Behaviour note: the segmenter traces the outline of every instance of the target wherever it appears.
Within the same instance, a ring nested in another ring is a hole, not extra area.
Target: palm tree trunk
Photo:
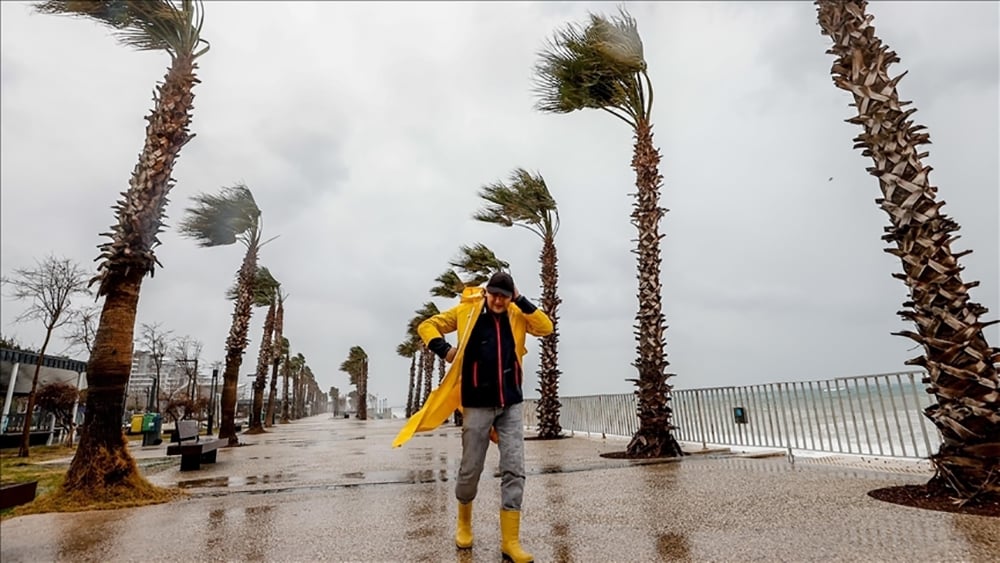
[[[409,382],[407,403],[406,410],[406,418],[409,418],[413,414],[414,398],[414,389],[416,373],[416,367],[417,355],[414,353],[411,357],[411,363],[409,375]]]
[[[660,273],[660,244],[659,223],[666,210],[658,206],[662,179],[659,173],[660,153],[654,146],[651,124],[642,119],[637,126],[632,166],[636,173],[637,194],[632,217],[638,232],[638,295],[639,307],[636,318],[637,358],[635,365],[639,374],[638,380],[634,380],[637,386],[639,427],[626,449],[628,457],[647,457],[682,456],[683,452],[672,434],[670,398],[671,386],[665,381],[672,375],[665,372],[668,365],[665,352],[665,326],[661,301],[662,289]]]
[[[93,351],[88,362],[86,376],[88,384],[84,422],[81,426],[80,441],[62,486],[62,492],[84,494],[91,501],[112,496],[122,488],[147,489],[151,487],[138,472],[135,462],[128,450],[122,427],[122,414],[124,410],[124,392],[132,367],[133,336],[140,289],[145,271],[134,269],[108,284]]]
[[[262,416],[264,391],[267,383],[267,373],[272,351],[272,338],[274,329],[276,310],[276,304],[273,298],[266,314],[261,343],[259,351],[256,375],[253,386],[252,405],[248,434],[258,434],[264,432]]]
[[[541,308],[551,320],[553,325],[553,332],[541,340],[539,379],[540,397],[536,410],[538,417],[538,439],[554,439],[560,437],[562,428],[559,422],[559,413],[561,405],[558,396],[559,371],[557,350],[558,342],[558,307],[561,301],[557,294],[558,275],[557,266],[557,253],[553,238],[549,236],[544,239],[540,258],[542,287]]]
[[[46,327],[46,335],[36,363],[32,384],[28,398],[19,450],[18,457],[28,457],[30,452],[30,433],[32,420],[36,402],[36,393],[40,371],[51,336],[54,327],[50,325]]]
[[[424,367],[423,365],[424,375],[424,388],[421,406],[425,403],[431,393],[433,382],[433,372],[435,356],[428,348],[426,353]]]
[[[953,252],[950,246],[960,225],[940,211],[945,202],[936,200],[936,189],[927,177],[932,167],[923,164],[919,146],[930,143],[929,135],[909,119],[916,109],[904,109],[910,102],[900,102],[896,86],[904,74],[890,78],[889,67],[900,59],[877,37],[869,15],[865,13],[867,1],[817,1],[821,31],[835,43],[828,53],[837,56],[831,71],[836,86],[853,94],[857,116],[847,121],[862,126],[865,131],[853,140],[875,164],[868,171],[878,178],[883,197],[875,200],[888,215],[891,223],[882,239],[895,245],[885,250],[901,259],[903,274],[892,274],[907,285],[910,296],[899,316],[915,323],[918,332],[902,331],[894,334],[906,336],[922,346],[924,354],[905,363],[926,368],[925,384],[937,400],[923,411],[941,432],[943,440],[938,452],[930,457],[937,472],[931,483],[943,486],[965,500],[983,492],[1000,491],[1000,375],[1000,349],[989,345],[982,330],[991,323],[979,321],[988,309],[970,300],[969,290],[979,283],[962,281],[959,258],[971,251]]]
[[[277,391],[277,382],[279,366],[281,359],[281,351],[283,336],[283,299],[278,298],[275,318],[274,331],[275,336],[272,349],[273,363],[265,420],[265,426],[269,427],[273,426]]]
[[[361,420],[367,420],[367,378],[368,374],[367,363],[367,359],[362,367],[361,372],[358,379],[359,383],[358,387],[358,391],[361,398],[359,406],[359,413],[358,418]]]
[[[257,268],[257,245],[251,245],[247,249],[238,277],[236,297],[234,307],[233,320],[226,344],[227,349],[223,389],[221,400],[221,423],[218,437],[228,439],[228,446],[240,445],[235,430],[235,415],[237,404],[237,391],[243,354],[248,343],[247,337],[252,310],[254,280]]]
[[[286,424],[290,422],[290,392],[289,388],[290,366],[290,357],[286,354],[283,371],[283,387],[282,406],[281,423]]]
[[[421,346],[417,368],[417,374],[414,389],[414,401],[412,410],[415,412],[421,408],[422,404],[421,397],[423,385],[423,380],[427,355],[429,351],[425,346]]]

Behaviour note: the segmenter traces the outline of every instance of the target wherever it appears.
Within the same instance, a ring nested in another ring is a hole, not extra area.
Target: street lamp
[[[209,408],[207,424],[208,428],[207,429],[208,435],[213,435],[213,427],[215,408],[216,385],[218,376],[218,368],[213,368],[212,373],[212,377],[210,389]]]

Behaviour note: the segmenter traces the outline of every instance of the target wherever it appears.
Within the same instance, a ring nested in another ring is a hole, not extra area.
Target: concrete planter
[[[37,487],[37,480],[30,482],[4,485],[0,486],[0,509],[5,509],[9,508],[30,502],[35,498]]]

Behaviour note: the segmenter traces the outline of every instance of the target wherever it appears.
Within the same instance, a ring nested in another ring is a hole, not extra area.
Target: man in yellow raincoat
[[[458,518],[455,541],[458,548],[471,548],[473,541],[471,520],[472,508],[492,431],[497,434],[500,457],[502,507],[500,517],[503,558],[518,563],[533,561],[533,557],[522,549],[519,541],[520,511],[524,485],[522,359],[526,352],[525,343],[526,334],[542,337],[551,333],[554,327],[548,316],[518,292],[510,275],[501,271],[491,277],[485,288],[466,288],[457,306],[430,318],[419,325],[418,333],[429,349],[452,364],[441,384],[430,394],[421,410],[414,414],[392,443],[394,447],[402,446],[415,432],[431,430],[443,423],[459,406],[463,413],[462,443],[463,451],[456,487]],[[442,336],[457,330],[458,347],[452,347]]]

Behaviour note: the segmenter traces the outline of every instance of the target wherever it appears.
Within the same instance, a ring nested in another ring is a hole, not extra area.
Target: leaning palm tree
[[[1000,488],[1000,349],[988,345],[983,329],[993,323],[980,321],[988,309],[970,300],[969,291],[979,282],[963,282],[958,258],[972,251],[953,252],[951,246],[960,225],[941,211],[945,201],[938,201],[928,176],[931,167],[922,162],[927,154],[920,147],[930,142],[928,134],[910,119],[916,108],[904,109],[910,103],[900,101],[896,86],[905,73],[890,78],[889,67],[900,59],[876,35],[865,1],[817,1],[819,24],[823,34],[831,38],[834,46],[827,52],[837,57],[831,71],[836,86],[852,93],[857,116],[847,120],[865,129],[854,141],[873,162],[869,172],[878,178],[883,197],[875,200],[888,215],[891,224],[882,239],[894,245],[885,251],[900,258],[904,273],[892,275],[906,283],[910,296],[899,316],[916,324],[916,332],[907,330],[895,333],[912,339],[922,347],[924,354],[905,363],[926,368],[928,389],[937,401],[923,411],[941,433],[943,439],[939,451],[930,457],[937,471],[930,484],[966,500]]]
[[[632,166],[636,174],[636,200],[631,217],[637,228],[638,311],[636,317],[637,358],[634,364],[638,372],[638,379],[632,379],[637,387],[639,428],[625,450],[629,457],[679,456],[684,454],[673,435],[670,374],[666,372],[665,325],[661,300],[662,291],[659,223],[666,210],[659,206],[662,178],[659,172],[660,154],[653,142],[651,115],[653,92],[635,20],[623,9],[618,16],[591,15],[586,28],[572,24],[559,31],[540,54],[540,60],[536,67],[537,108],[543,112],[566,113],[584,109],[600,109],[628,124],[632,128],[635,138]]]
[[[357,410],[357,418],[361,420],[367,420],[367,386],[368,364],[368,356],[361,346],[353,346],[349,351],[348,358],[340,365],[340,370],[346,372],[350,377],[350,383],[356,386],[358,399]]]
[[[287,358],[288,348],[288,340],[283,336],[284,316],[284,302],[288,296],[281,293],[279,288],[276,299],[277,303],[274,326],[274,339],[272,353],[272,369],[265,418],[265,427],[273,427],[275,412],[275,402],[277,398],[277,383],[280,364]]]
[[[286,357],[285,368],[283,371],[283,385],[282,406],[281,423],[286,424],[290,422],[292,414],[292,404],[293,396],[290,390],[290,378],[294,379],[305,364],[305,358],[302,353],[298,353],[293,357]]]
[[[433,371],[435,356],[424,344],[421,351],[421,370],[423,385],[423,397],[421,401],[418,401],[419,406],[414,406],[418,410],[423,406],[430,394],[433,386]],[[425,302],[419,310],[415,311],[415,316],[410,320],[409,327],[414,335],[417,331],[417,326],[425,320],[430,318],[440,313],[439,308],[432,302]],[[418,398],[419,396],[419,384],[418,386]]]
[[[253,298],[253,305],[257,307],[267,307],[256,371],[256,375],[252,388],[252,396],[250,420],[246,434],[258,434],[264,432],[263,423],[264,390],[266,386],[268,368],[271,362],[274,349],[274,333],[276,320],[277,298],[280,288],[280,283],[273,276],[266,267],[258,267],[257,274],[254,281]],[[234,290],[233,296],[237,295]]]
[[[414,386],[416,374],[416,366],[417,356],[420,350],[421,343],[410,334],[408,334],[406,340],[398,345],[396,351],[398,355],[411,360],[409,375],[408,395],[405,414],[408,419],[413,414],[414,395]]]
[[[154,107],[147,118],[145,142],[125,192],[115,206],[117,221],[105,235],[111,240],[102,245],[97,276],[91,282],[100,284],[96,295],[105,297],[87,370],[88,396],[80,443],[60,490],[94,502],[104,499],[151,497],[161,494],[140,476],[120,428],[125,391],[131,368],[133,331],[142,281],[147,274],[152,275],[158,263],[155,252],[169,194],[174,182],[171,176],[180,150],[193,136],[189,131],[198,58],[208,51],[207,42],[201,38],[203,11],[199,1],[142,0],[70,1],[49,0],[35,4],[37,12],[85,17],[110,27],[121,44],[142,51],[164,51],[170,55],[170,67],[154,95]]]
[[[246,249],[242,263],[237,275],[233,319],[227,340],[223,390],[221,402],[221,423],[218,437],[227,439],[231,447],[239,444],[235,431],[236,394],[243,354],[248,344],[247,334],[251,317],[259,250],[265,243],[261,241],[262,220],[260,211],[249,188],[241,183],[231,187],[224,187],[219,194],[200,194],[193,197],[195,206],[186,210],[186,214],[179,226],[181,234],[198,242],[200,247],[211,247],[241,243]]]
[[[538,438],[543,439],[559,439],[562,430],[559,421],[560,403],[558,397],[559,374],[557,349],[558,341],[558,307],[561,301],[557,293],[558,276],[555,237],[559,228],[559,216],[556,203],[540,173],[533,175],[520,167],[512,172],[509,185],[498,182],[483,187],[478,195],[487,202],[485,207],[475,213],[473,219],[506,227],[518,226],[526,229],[543,239],[540,257],[542,293],[541,307],[554,324],[552,333],[541,340],[540,365],[539,371],[540,399],[536,408],[538,419]]]

